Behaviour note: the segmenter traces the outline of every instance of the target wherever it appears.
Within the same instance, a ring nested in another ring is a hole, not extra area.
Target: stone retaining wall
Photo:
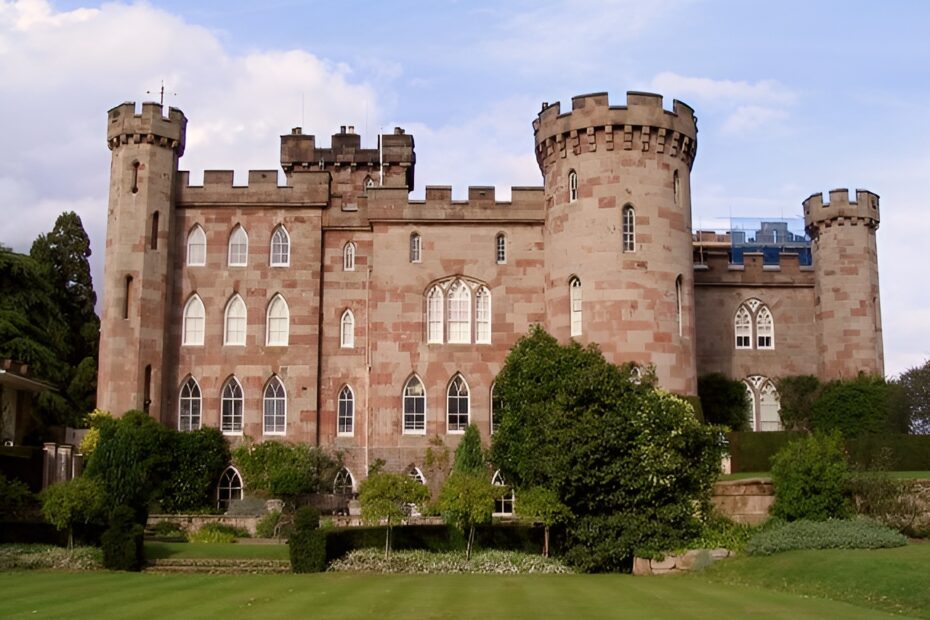
[[[645,558],[634,558],[633,575],[656,575],[669,574],[702,569],[716,561],[731,556],[732,552],[723,548],[716,549],[704,549],[690,550],[681,555],[667,555],[663,560],[657,560]]]
[[[161,522],[175,523],[189,533],[196,531],[208,524],[222,524],[242,529],[248,531],[251,536],[256,536],[256,529],[257,523],[261,517],[255,516],[211,515],[187,515],[165,514],[153,514],[148,516],[147,527],[151,527]]]
[[[718,482],[714,485],[712,503],[718,512],[736,522],[755,525],[766,521],[775,499],[774,486],[769,478],[749,478],[748,479]]]

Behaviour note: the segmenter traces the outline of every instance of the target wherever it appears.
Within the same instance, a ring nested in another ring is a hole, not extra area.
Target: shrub
[[[294,531],[293,515],[288,514],[284,514],[280,511],[274,510],[263,516],[258,522],[256,526],[256,533],[258,537],[267,538],[288,538]]]
[[[132,571],[140,571],[144,562],[143,535],[143,526],[135,521],[136,513],[132,507],[126,506],[117,506],[112,512],[109,522],[109,526],[102,536],[103,563],[104,567],[111,570]]]
[[[24,515],[33,501],[35,496],[30,492],[28,486],[24,483],[18,480],[12,479],[8,479],[0,472],[0,518],[18,518]]]
[[[329,485],[340,467],[339,463],[320,448],[308,445],[274,441],[266,441],[259,444],[245,444],[233,450],[233,460],[252,491],[294,502],[298,496],[318,492]]]
[[[745,549],[751,555],[767,555],[785,551],[805,549],[869,549],[904,546],[908,540],[903,535],[879,523],[867,519],[818,521],[800,520],[788,523],[775,523],[763,528],[751,537]]]
[[[753,526],[737,523],[717,513],[713,512],[705,519],[699,536],[690,541],[687,545],[675,551],[682,551],[690,549],[712,549],[723,548],[733,551],[743,551],[754,532]]]
[[[46,520],[60,531],[68,531],[68,548],[73,548],[74,528],[80,524],[89,524],[102,519],[105,510],[106,500],[102,486],[97,480],[82,476],[69,481],[53,484],[42,492],[42,513]]]
[[[720,373],[712,373],[698,378],[698,392],[704,419],[707,423],[722,425],[733,431],[747,430],[750,413],[750,404],[745,384],[741,381],[731,379]]]
[[[184,528],[179,524],[169,521],[160,521],[151,528],[153,535],[160,537],[177,537],[186,538],[187,534]]]
[[[328,570],[332,571],[420,574],[455,573],[523,574],[559,574],[573,572],[569,568],[559,561],[533,554],[494,550],[476,552],[469,561],[458,552],[444,552],[440,553],[421,550],[398,551],[386,559],[380,551],[375,549],[362,549],[353,551],[343,558],[332,563]]]
[[[820,393],[821,383],[817,377],[810,375],[799,375],[779,378],[776,382],[779,399],[780,409],[779,413],[784,429],[794,431],[811,431],[811,410]]]
[[[324,531],[319,529],[319,512],[309,507],[298,509],[295,519],[295,531],[288,541],[290,561],[293,573],[304,573],[321,572],[326,570],[326,535]]]
[[[0,571],[41,569],[46,570],[94,570],[102,567],[102,558],[101,549],[94,547],[75,547],[69,550],[57,546],[36,544],[14,544],[10,545],[0,545]]]
[[[196,531],[188,535],[189,542],[196,543],[234,543],[237,538],[245,538],[249,537],[249,533],[245,530],[224,524],[216,523],[207,523]]]
[[[773,460],[772,475],[776,496],[772,512],[774,516],[790,521],[801,519],[820,520],[846,517],[849,513],[849,505],[846,497],[849,472],[840,435],[835,433],[829,435],[817,434],[792,442],[778,453]]]
[[[792,441],[806,436],[806,434],[794,431],[780,431],[758,432],[747,431],[743,432],[731,432],[726,434],[731,458],[731,469],[732,473],[743,472],[768,472],[771,467],[771,461],[775,454],[786,446]]]
[[[811,426],[814,431],[827,432],[839,431],[844,437],[851,438],[871,433],[894,432],[908,432],[907,424],[901,422],[898,409],[900,401],[896,393],[896,386],[888,384],[880,377],[861,376],[851,380],[836,380],[824,385],[811,408]]]
[[[230,461],[230,453],[227,441],[219,429],[210,426],[188,432],[171,432],[170,439],[171,452],[170,456],[171,466],[159,495],[162,509],[168,512],[191,512],[211,506],[216,482]]]

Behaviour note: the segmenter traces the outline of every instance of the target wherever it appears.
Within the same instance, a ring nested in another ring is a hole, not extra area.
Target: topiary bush
[[[784,522],[775,522],[763,528],[750,538],[746,546],[746,552],[751,555],[765,555],[792,550],[811,549],[868,549],[904,546],[907,542],[906,537],[894,530],[874,521],[865,519],[835,520],[820,521],[800,520],[788,523]]]
[[[103,552],[103,566],[109,570],[130,571],[140,571],[144,562],[143,535],[143,526],[135,521],[136,513],[134,509],[128,506],[117,506],[111,514],[108,528],[100,539]]]
[[[321,572],[326,570],[326,537],[325,532],[319,529],[319,513],[315,508],[305,507],[298,510],[295,517],[295,531],[288,541],[291,565],[293,573],[304,573]]]
[[[842,439],[839,433],[825,434],[816,433],[805,438],[792,442],[774,456],[771,473],[775,490],[775,502],[771,511],[774,516],[790,521],[802,519],[817,520],[844,518],[851,512],[847,495],[850,472],[845,455]]]

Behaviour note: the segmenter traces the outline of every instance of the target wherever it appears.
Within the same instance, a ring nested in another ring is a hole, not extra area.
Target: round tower
[[[609,362],[654,364],[661,386],[676,393],[696,394],[690,175],[696,152],[696,119],[690,107],[676,100],[671,112],[664,110],[661,95],[629,92],[626,106],[610,106],[606,92],[572,98],[572,112],[561,113],[560,104],[544,105],[534,124],[537,161],[543,174],[546,205],[545,248],[547,330],[564,342],[572,337],[582,343],[597,342]]]
[[[803,202],[806,231],[812,239],[815,277],[815,326],[817,341],[819,376],[824,380],[853,377],[861,373],[883,376],[884,370],[876,237],[876,231],[880,223],[879,196],[866,190],[856,190],[856,199],[852,201],[846,188],[829,191],[829,203],[824,203],[822,193],[813,194]]]
[[[112,154],[110,178],[98,379],[98,406],[118,416],[130,409],[142,409],[161,421],[165,399],[163,381],[168,308],[170,303],[168,281],[172,264],[171,246],[175,182],[179,157],[183,154],[187,119],[180,110],[171,107],[166,118],[160,104],[143,103],[141,114],[136,114],[134,102],[127,102],[108,111],[107,141]]]

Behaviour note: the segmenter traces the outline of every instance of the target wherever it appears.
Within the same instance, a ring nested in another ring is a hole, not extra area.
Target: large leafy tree
[[[551,489],[575,517],[568,529],[569,559],[583,570],[615,570],[627,568],[635,552],[659,552],[698,532],[700,508],[707,508],[723,450],[719,428],[701,424],[687,402],[647,384],[634,382],[628,370],[608,363],[595,346],[583,348],[576,343],[563,346],[537,326],[514,346],[495,385],[502,402],[501,423],[493,438],[491,459],[517,488],[542,487]]]
[[[700,377],[698,381],[698,391],[705,421],[709,423],[723,425],[734,431],[748,430],[748,420],[750,416],[750,403],[745,385],[740,381],[731,379],[720,373],[713,373]]]
[[[917,434],[930,434],[930,359],[922,365],[914,367],[901,374],[897,382],[901,389],[910,425],[910,432]]]

